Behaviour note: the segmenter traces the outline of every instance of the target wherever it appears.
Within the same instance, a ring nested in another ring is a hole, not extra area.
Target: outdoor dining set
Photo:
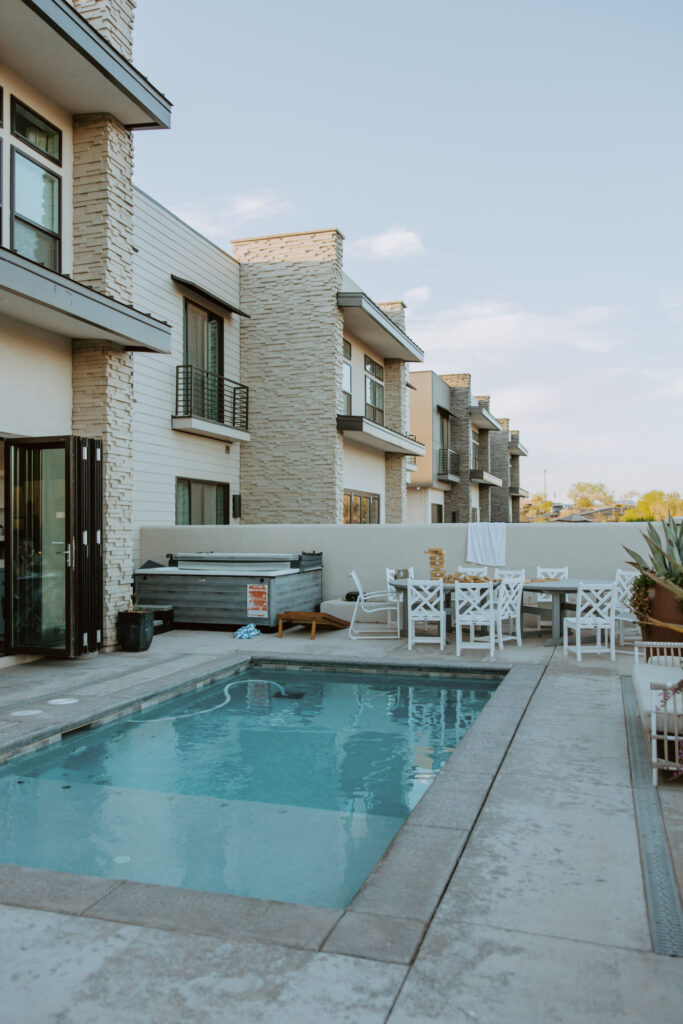
[[[628,602],[632,582],[637,573],[619,568],[614,581],[578,579],[570,577],[568,567],[537,567],[536,576],[527,580],[525,569],[510,569],[470,564],[459,566],[457,573],[446,574],[443,564],[443,551],[429,548],[431,579],[416,579],[413,568],[399,569],[387,568],[385,589],[367,592],[355,570],[350,573],[358,594],[349,629],[351,639],[407,638],[410,651],[416,643],[437,643],[444,651],[449,633],[454,635],[457,657],[465,648],[488,649],[490,658],[510,640],[521,646],[524,638],[523,614],[532,615],[537,619],[528,634],[538,635],[549,628],[548,646],[564,646],[565,653],[573,652],[580,662],[584,648],[599,653],[608,652],[614,661],[617,631],[622,644],[625,629],[635,626],[636,620]]]

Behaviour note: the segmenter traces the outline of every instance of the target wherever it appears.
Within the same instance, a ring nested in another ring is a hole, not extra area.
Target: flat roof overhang
[[[73,339],[101,340],[129,350],[139,350],[171,354],[171,327],[126,305],[5,249],[0,248],[0,314],[34,327]]]
[[[72,114],[110,113],[127,128],[169,128],[171,121],[171,103],[84,18],[65,0],[2,0],[2,31],[0,35],[0,60],[16,71]]]
[[[225,299],[217,296],[195,283],[172,274],[171,278],[176,285],[191,298],[198,299],[200,302],[207,301],[231,314],[233,313],[243,317],[249,319],[250,315]]]
[[[478,405],[474,405],[470,407],[471,424],[481,429],[502,431],[502,426],[499,422],[484,406]]]
[[[355,442],[381,451],[405,455],[423,456],[425,452],[425,446],[400,433],[389,429],[361,416],[340,415],[337,418],[337,427],[342,433],[350,435],[349,439]]]
[[[517,441],[518,442],[511,442],[509,445],[509,451],[511,455],[522,456],[528,456],[528,451],[524,445]]]
[[[511,487],[509,491],[510,496],[516,498],[528,498],[530,493],[526,490],[520,487],[517,488]]]
[[[393,358],[411,362],[424,362],[424,351],[417,345],[363,292],[339,292],[337,296],[338,305],[342,310],[344,321],[344,329],[353,334],[383,358]]]
[[[484,470],[479,469],[470,471],[470,480],[482,486],[489,486],[502,487],[503,480]]]

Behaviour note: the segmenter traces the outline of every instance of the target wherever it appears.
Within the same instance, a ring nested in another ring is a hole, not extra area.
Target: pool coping
[[[451,666],[417,661],[409,669],[441,674],[456,671],[486,678],[506,672],[493,694],[348,906],[339,910],[82,875],[0,864],[0,903],[185,933],[236,939],[254,939],[273,944],[401,964],[411,964],[443,894],[451,880],[520,721],[546,669],[546,664],[494,665],[458,663]],[[361,669],[407,668],[404,659],[390,658],[379,661],[363,658],[307,655],[283,656],[226,655],[165,677],[162,686],[150,680],[139,685],[144,692],[113,702],[102,694],[80,710],[69,704],[54,713],[60,725],[24,726],[21,746],[0,742],[0,761],[56,742],[75,729],[107,722],[209,684],[250,664],[324,665],[328,663]]]

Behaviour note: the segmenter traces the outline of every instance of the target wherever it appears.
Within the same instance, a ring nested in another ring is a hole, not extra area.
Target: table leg
[[[545,646],[559,646],[563,644],[562,629],[562,602],[563,594],[559,592],[552,592],[552,626],[551,637],[545,642]]]

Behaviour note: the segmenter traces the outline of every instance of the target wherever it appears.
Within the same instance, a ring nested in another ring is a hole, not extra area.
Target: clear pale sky
[[[508,416],[531,453],[523,465],[522,486],[541,491],[546,468],[548,495],[562,498],[574,480],[604,481],[617,495],[654,488],[683,491],[683,220],[681,202],[683,171],[683,3],[679,0],[360,0],[246,0],[137,0],[134,63],[175,103],[171,131],[136,133],[136,183],[229,251],[231,238],[335,226],[345,235],[345,269],[374,300],[405,299],[408,333],[425,351],[424,368],[438,372],[471,372],[475,394],[491,394],[493,415]]]

